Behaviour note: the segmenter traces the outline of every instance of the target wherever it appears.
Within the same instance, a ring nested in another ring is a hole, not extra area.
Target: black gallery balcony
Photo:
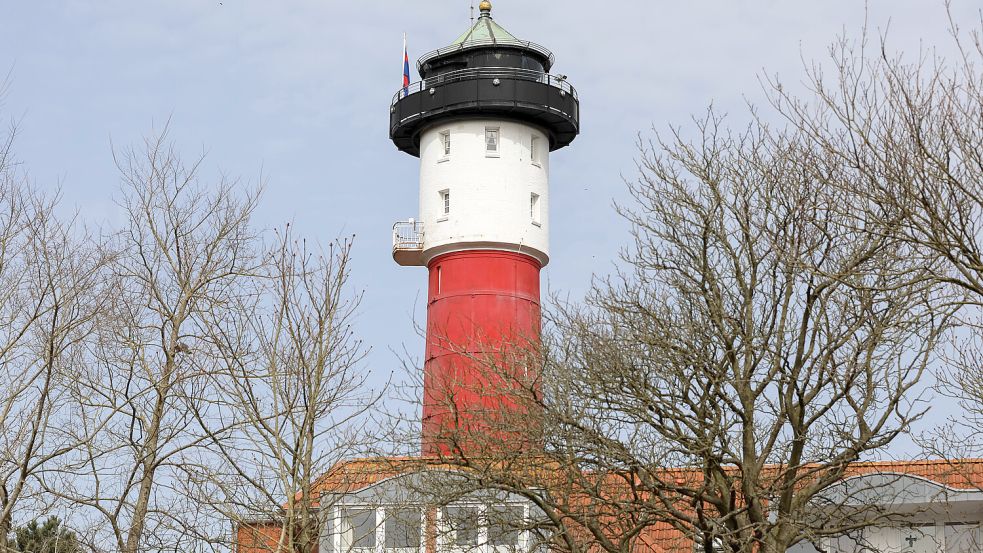
[[[554,150],[570,144],[579,132],[579,101],[576,91],[563,77],[526,69],[504,68],[476,68],[443,73],[399,90],[393,98],[391,109],[390,136],[399,149],[419,157],[420,132],[435,121],[452,118],[458,115],[512,118],[542,127],[550,137],[550,149]]]

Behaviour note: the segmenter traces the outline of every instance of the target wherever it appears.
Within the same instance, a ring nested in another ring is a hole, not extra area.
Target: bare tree
[[[912,246],[912,252],[933,268],[933,277],[959,292],[961,331],[954,335],[946,370],[938,372],[941,393],[957,398],[964,414],[955,416],[941,436],[949,438],[937,443],[932,453],[947,456],[979,456],[983,450],[983,382],[981,378],[983,278],[983,149],[983,13],[977,21],[965,21],[966,30],[950,12],[951,37],[948,60],[935,50],[923,51],[914,60],[890,53],[886,36],[875,42],[868,35],[859,41],[841,40],[830,49],[831,71],[818,64],[810,69],[809,80],[815,96],[804,99],[796,98],[776,82],[770,82],[773,105],[788,122],[852,175],[841,184],[867,200],[859,215],[869,220],[894,221],[899,235]]]
[[[94,301],[103,260],[74,221],[62,222],[55,216],[56,199],[38,194],[17,170],[12,160],[11,145],[14,133],[12,129],[0,150],[0,320],[0,378],[4,383],[0,397],[0,547],[4,547],[16,514],[43,513],[51,500],[40,495],[37,480],[42,473],[54,469],[56,462],[78,445],[77,435],[64,429],[78,430],[67,404],[67,381],[73,366],[83,358],[85,341],[92,333],[99,302]]]
[[[744,132],[730,132],[712,111],[695,125],[695,140],[687,140],[682,129],[642,149],[639,180],[629,185],[634,202],[618,210],[632,225],[633,244],[622,254],[623,271],[596,281],[584,304],[559,303],[550,315],[537,383],[514,379],[507,390],[521,390],[516,428],[539,429],[543,449],[514,450],[489,442],[485,455],[476,449],[450,460],[470,473],[472,485],[520,493],[534,503],[542,516],[525,524],[562,550],[622,552],[660,539],[657,530],[671,530],[707,550],[782,552],[802,540],[820,545],[823,539],[872,523],[881,514],[850,505],[866,496],[860,491],[834,505],[826,490],[850,474],[852,463],[876,457],[925,413],[920,383],[949,319],[944,291],[934,278],[938,266],[915,254],[909,242],[897,238],[893,221],[856,217],[866,201],[840,184],[857,177],[796,129],[776,130],[757,120]],[[516,371],[487,363],[505,379]]]
[[[361,296],[349,292],[351,240],[333,242],[326,250],[310,249],[305,241],[295,239],[287,226],[264,256],[264,263],[253,294],[242,298],[244,303],[209,322],[209,331],[219,350],[223,370],[212,375],[214,399],[207,412],[197,410],[204,426],[215,427],[209,443],[222,462],[197,464],[201,469],[191,480],[190,492],[213,505],[233,522],[240,540],[275,551],[309,552],[316,550],[319,537],[317,479],[336,463],[356,451],[364,435],[355,424],[379,398],[365,388],[367,373],[361,365],[367,351],[352,329]]]
[[[96,539],[112,543],[111,549],[129,553],[154,549],[173,549],[172,521],[182,510],[182,497],[174,492],[182,475],[177,464],[188,450],[200,446],[204,438],[186,404],[212,368],[206,318],[231,303],[239,281],[255,271],[254,238],[249,222],[257,195],[238,196],[234,182],[224,179],[209,189],[198,183],[200,159],[186,166],[168,142],[166,131],[146,140],[142,149],[128,149],[115,156],[123,182],[122,208],[126,218],[123,228],[108,240],[107,249],[113,253],[98,325],[100,334],[91,346],[93,362],[79,376],[74,390],[85,428],[99,428],[95,438],[84,442],[69,468],[45,481],[49,492],[67,500],[76,511],[86,513],[98,529]]]

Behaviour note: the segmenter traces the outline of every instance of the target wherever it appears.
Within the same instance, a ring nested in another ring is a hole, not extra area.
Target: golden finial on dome
[[[490,13],[492,6],[491,2],[488,0],[481,0],[483,1],[479,4],[479,8],[482,13]]]

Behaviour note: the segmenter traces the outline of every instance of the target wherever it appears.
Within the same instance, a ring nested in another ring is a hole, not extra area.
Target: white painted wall
[[[424,224],[423,264],[438,255],[454,251],[477,249],[492,249],[526,253],[535,257],[545,266],[549,258],[549,145],[547,136],[535,127],[511,121],[489,120],[449,121],[427,130],[421,135],[420,219]],[[500,143],[498,157],[488,157],[485,146],[485,130],[488,126],[500,128]],[[538,226],[530,217],[530,196],[538,193],[540,204]],[[530,158],[530,142],[533,135],[539,138],[539,164],[534,164]],[[445,157],[440,133],[451,132],[451,154]],[[449,216],[443,214],[442,190],[450,190],[451,208]]]
[[[827,539],[826,550],[835,553],[980,553],[983,549],[983,534],[979,533],[983,521],[983,491],[971,488],[965,489],[946,487],[939,483],[922,477],[888,472],[867,474],[846,479],[825,492],[830,505],[849,504],[859,508],[878,506],[882,515],[891,515],[853,535]],[[794,548],[794,553],[814,553],[814,549],[804,545]]]
[[[978,553],[983,550],[983,535],[980,530],[983,520],[983,504],[979,501],[957,501],[951,504],[941,500],[935,503],[907,504],[899,507],[904,510],[895,514],[897,518],[893,523],[868,527],[856,532],[853,539],[844,538],[828,538],[826,550],[835,553]],[[806,553],[813,548],[807,546],[798,548],[797,553]],[[959,528],[960,536],[952,533],[953,528]]]

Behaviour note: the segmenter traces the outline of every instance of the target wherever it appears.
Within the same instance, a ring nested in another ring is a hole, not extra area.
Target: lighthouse
[[[510,34],[493,19],[491,2],[483,1],[475,23],[452,44],[422,56],[417,65],[421,80],[397,91],[390,108],[390,137],[399,150],[420,159],[419,216],[393,225],[393,258],[400,265],[428,268],[426,346],[423,374],[423,412],[422,449],[425,456],[476,454],[465,435],[487,435],[495,432],[493,421],[519,408],[510,401],[503,373],[515,359],[508,352],[534,350],[539,345],[541,322],[540,272],[549,262],[550,153],[570,144],[579,133],[579,102],[577,93],[564,76],[550,74],[555,58],[548,49]],[[520,437],[510,447],[525,447]],[[506,444],[512,437],[500,436]]]

